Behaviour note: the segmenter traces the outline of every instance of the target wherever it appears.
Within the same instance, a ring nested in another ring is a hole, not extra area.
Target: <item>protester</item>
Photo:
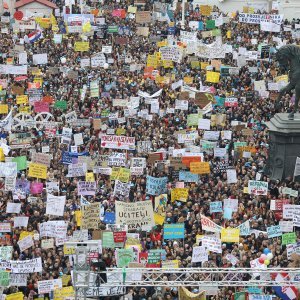
[[[269,139],[266,123],[277,112],[292,111],[295,96],[287,94],[281,100],[281,109],[275,110],[275,103],[279,89],[287,83],[287,76],[279,71],[274,53],[284,44],[299,44],[299,19],[288,21],[274,9],[270,16],[264,11],[256,11],[260,19],[254,20],[250,9],[249,14],[240,12],[223,13],[217,7],[195,5],[189,0],[185,10],[185,24],[182,24],[181,7],[177,1],[167,4],[156,1],[106,1],[71,5],[63,1],[53,1],[57,8],[50,16],[35,15],[30,9],[20,17],[6,12],[1,17],[0,97],[1,129],[0,159],[1,195],[1,261],[7,261],[1,272],[3,294],[14,297],[25,295],[24,299],[61,299],[74,296],[73,283],[74,249],[65,243],[71,241],[100,240],[100,257],[107,268],[123,267],[176,268],[283,268],[288,266],[291,255],[299,252],[300,237],[293,211],[298,209],[299,184],[293,177],[271,182],[267,170]],[[207,290],[204,295],[198,286],[181,289],[170,287],[139,287],[120,289],[106,296],[109,300],[125,292],[128,299],[179,299],[180,292],[210,299],[232,299],[246,292],[243,288],[227,287]],[[261,287],[262,294],[273,295],[285,292]],[[164,280],[172,282],[174,276],[165,274]],[[250,275],[241,274],[240,280],[250,280]],[[129,261],[122,258],[130,255]]]

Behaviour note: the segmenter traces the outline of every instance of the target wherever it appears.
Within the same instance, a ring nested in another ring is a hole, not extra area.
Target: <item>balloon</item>
[[[261,257],[258,259],[259,263],[263,264],[265,260],[266,259],[264,259]]]
[[[261,254],[260,258],[264,259],[263,260],[267,259],[267,255],[265,254]]]
[[[65,64],[66,63],[66,59],[67,58],[63,57],[60,59],[62,64]]]
[[[104,69],[108,69],[109,66],[108,63],[104,63],[104,67],[103,65]]]
[[[271,252],[267,254],[267,259],[269,260],[273,259],[273,254]]]
[[[266,259],[264,262],[264,263],[267,267],[270,263],[270,260]]]
[[[265,256],[266,255],[271,252],[268,248],[265,248],[263,252],[264,252]]]

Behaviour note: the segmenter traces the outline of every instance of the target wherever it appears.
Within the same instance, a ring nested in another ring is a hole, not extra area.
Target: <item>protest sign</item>
[[[222,202],[220,201],[216,201],[214,202],[210,202],[210,213],[221,212],[223,211],[222,204]]]
[[[209,251],[216,253],[222,253],[222,248],[221,243],[222,245],[221,239],[218,238],[214,236],[204,236],[201,240],[203,246]]]
[[[128,229],[134,229],[149,225],[150,226],[154,226],[154,219],[152,203],[151,201],[147,201],[131,203],[127,203],[116,201],[116,224],[123,224],[128,225]]]
[[[51,194],[48,193],[47,195],[46,214],[54,215],[59,216],[63,216],[66,198],[66,196],[55,196]]]
[[[20,273],[25,274],[38,272],[42,272],[42,261],[40,257],[34,259],[19,261],[10,261],[11,265],[11,269],[12,273]]]
[[[203,215],[201,215],[201,224],[202,230],[205,230],[211,232],[221,232],[222,227],[218,225],[212,221],[208,218]]]
[[[186,202],[188,198],[189,193],[189,189],[187,188],[175,188],[171,190],[171,201],[174,202],[176,200],[184,202]]]
[[[84,181],[79,181],[77,186],[78,190],[78,195],[83,195],[81,196],[90,195],[92,196],[95,195],[95,194],[97,190],[97,186],[95,180],[94,182]]]
[[[267,195],[268,191],[268,183],[266,182],[261,181],[249,180],[248,185],[248,190],[249,194],[260,195]]]
[[[118,136],[112,135],[101,135],[101,146],[105,148],[114,149],[131,150],[135,150],[135,138],[133,137]]]
[[[203,246],[194,246],[193,248],[192,257],[192,261],[193,263],[200,262],[204,262],[208,261],[208,253],[207,249]]]
[[[133,261],[134,261],[134,254],[133,249],[129,248],[131,249],[117,249],[117,266],[121,268],[128,266],[129,263]]]
[[[82,213],[82,224],[81,229],[98,229],[100,222],[100,204],[98,203],[92,203],[89,205],[84,205],[81,207]]]
[[[41,294],[45,294],[50,293],[50,292],[55,290],[56,289],[62,288],[62,279],[60,278],[56,279],[48,280],[46,280],[36,282],[38,283],[38,293]]]
[[[45,165],[40,164],[36,163],[30,163],[29,165],[29,169],[28,176],[42,179],[46,179],[47,177],[47,166]]]
[[[119,199],[124,199],[128,197],[129,196],[130,188],[130,183],[124,183],[118,180],[116,180],[115,183],[114,192],[114,196],[121,198]]]
[[[239,241],[240,229],[238,228],[222,228],[221,233],[221,240],[222,242],[233,243],[238,243]]]
[[[240,230],[240,236],[245,236],[250,235],[250,223],[248,219],[247,221],[238,226],[238,227]]]
[[[180,224],[165,224],[164,227],[164,239],[183,239],[184,237],[184,224],[182,223]]]
[[[282,234],[281,227],[280,225],[277,225],[273,226],[267,227],[268,238],[275,238],[273,237],[281,236]]]
[[[191,162],[190,165],[190,172],[194,174],[209,174],[210,172],[210,166],[208,162]]]
[[[76,43],[75,41],[74,47],[74,51],[82,52],[90,50],[89,49],[89,42],[81,42],[77,41]]]
[[[166,177],[156,178],[151,176],[147,176],[146,181],[146,193],[152,195],[159,195],[164,193],[165,191],[166,193],[166,184],[167,186],[168,178]]]
[[[292,233],[288,233],[282,234],[282,245],[294,244],[296,241],[296,233],[294,232],[290,232]]]
[[[35,152],[35,153],[32,154],[32,162],[40,164],[45,165],[48,167],[50,167],[51,160],[51,156],[48,154]]]

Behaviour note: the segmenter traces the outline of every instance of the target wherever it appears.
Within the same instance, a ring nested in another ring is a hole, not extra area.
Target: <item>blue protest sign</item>
[[[179,223],[177,224],[165,224],[164,227],[164,239],[183,239],[184,237],[184,223]]]

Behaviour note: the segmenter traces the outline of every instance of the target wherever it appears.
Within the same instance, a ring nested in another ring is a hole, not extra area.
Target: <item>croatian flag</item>
[[[30,43],[34,43],[36,41],[40,38],[41,38],[42,32],[40,30],[36,30],[33,32],[28,34],[28,38]]]
[[[294,286],[287,286],[283,287],[277,286],[275,287],[273,287],[273,289],[278,297],[280,297],[280,299],[286,300],[290,300],[297,299],[298,295],[298,291],[296,287]],[[276,282],[282,282],[290,280],[290,275],[289,277],[288,273],[277,273],[272,276]]]

